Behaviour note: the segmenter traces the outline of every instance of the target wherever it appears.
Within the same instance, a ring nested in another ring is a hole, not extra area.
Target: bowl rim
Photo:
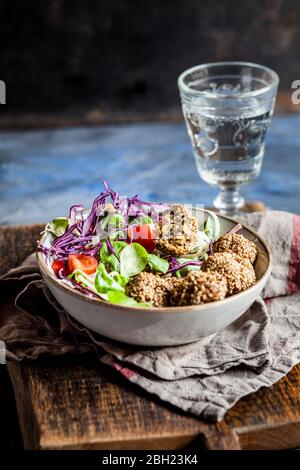
[[[113,304],[100,298],[96,298],[88,297],[79,291],[61,283],[49,270],[40,251],[36,250],[36,254],[39,267],[42,273],[51,284],[59,288],[69,294],[93,304],[97,305],[104,306],[110,309],[118,309],[135,312],[140,312],[146,314],[159,314],[164,313],[171,314],[186,313],[184,312],[207,310],[207,309],[222,305],[227,305],[239,298],[239,299],[253,291],[255,291],[260,284],[264,285],[264,282],[270,275],[272,268],[272,257],[271,252],[267,244],[259,234],[251,227],[230,217],[216,213],[217,216],[225,219],[235,224],[240,223],[244,229],[248,230],[251,233],[261,242],[268,256],[268,265],[266,270],[260,279],[255,282],[252,286],[243,291],[224,298],[224,299],[203,304],[182,306],[154,307],[145,308],[145,307],[128,306],[120,304]],[[45,235],[44,233],[40,240],[44,239]],[[205,209],[201,209],[205,212],[210,212]]]

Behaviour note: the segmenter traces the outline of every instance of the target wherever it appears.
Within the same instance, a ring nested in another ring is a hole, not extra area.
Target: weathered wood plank
[[[6,227],[4,226],[0,227],[0,275],[5,273],[11,268],[20,265],[23,260],[36,249],[36,245],[37,241],[40,237],[40,232],[44,229],[44,225],[40,224],[29,224],[27,225],[14,225],[14,227]]]
[[[151,400],[147,400],[140,391],[126,383],[113,372],[91,358],[77,358],[65,365],[63,359],[53,364],[53,360],[47,363],[10,364],[9,369],[17,396],[16,396],[25,447],[31,449],[69,449],[73,448],[88,449],[114,449],[180,448],[188,444],[198,436],[203,426],[198,420],[172,412],[166,407]]]
[[[294,368],[289,375],[270,388],[263,388],[257,392],[239,401],[220,423],[208,424],[196,418],[185,414],[147,394],[137,387],[127,382],[114,371],[99,363],[95,357],[87,356],[75,356],[56,358],[44,358],[34,362],[9,363],[8,367],[14,390],[25,448],[33,449],[178,449],[187,446],[203,446],[209,449],[261,449],[300,447],[300,365]],[[22,242],[19,246],[18,255],[11,258],[11,263],[19,261],[31,251],[40,227],[26,226],[22,235],[22,227],[8,228],[2,244],[3,253],[14,251],[10,240],[16,240],[16,232]],[[8,257],[5,266],[9,264]]]
[[[104,366],[91,357],[39,361],[34,363],[10,364],[9,371],[13,382],[25,447],[29,449],[69,449],[73,448],[86,449],[157,449],[161,448],[178,449],[188,445],[203,445],[209,449],[282,449],[300,446],[300,366],[296,367],[289,375],[271,388],[264,389],[243,399],[230,411],[222,422],[215,424],[207,424],[196,418],[182,413],[126,382],[113,371]]]

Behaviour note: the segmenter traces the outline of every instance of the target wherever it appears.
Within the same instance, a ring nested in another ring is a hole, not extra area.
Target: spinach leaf
[[[125,287],[128,281],[126,277],[115,271],[108,273],[104,265],[101,262],[98,266],[95,279],[95,288],[99,294],[105,294],[111,291],[118,291],[123,292],[125,291]]]
[[[169,267],[169,262],[166,260],[157,256],[152,254],[148,254],[148,263],[151,269],[158,272],[165,273],[168,271]]]
[[[204,233],[211,239],[213,239],[214,233],[214,227],[213,222],[211,217],[209,216],[206,221],[204,227]]]
[[[204,225],[204,230],[205,234],[212,240],[215,240],[219,238],[220,234],[220,224],[218,216],[212,211],[206,211],[209,212],[209,216]]]
[[[62,236],[65,232],[68,226],[68,219],[64,217],[58,217],[48,224],[47,223],[46,230],[56,237]]]
[[[120,263],[116,256],[112,253],[111,252],[106,242],[104,242],[101,248],[100,253],[100,259],[105,265],[108,269],[115,271],[120,272]],[[122,249],[126,247],[128,243],[121,241],[111,241],[111,242],[116,254],[119,256]]]
[[[144,247],[137,243],[131,243],[124,248],[120,253],[120,271],[121,275],[128,277],[136,275],[144,270],[148,262],[148,253]]]
[[[130,225],[139,225],[148,224],[152,224],[154,223],[151,217],[147,216],[140,216],[135,218],[131,221]]]
[[[100,227],[102,230],[110,228],[115,228],[117,229],[123,226],[125,222],[125,221],[124,217],[117,213],[110,213],[107,215],[101,220]]]
[[[123,216],[117,213],[113,212],[114,213],[109,213],[99,222],[98,233],[103,240],[109,236],[110,239],[122,238],[126,237],[125,231],[123,229],[125,222],[125,220]]]
[[[151,304],[144,302],[146,303],[140,303],[138,302],[134,299],[128,296],[122,292],[116,291],[109,291],[108,296],[108,301],[115,304],[119,304],[128,306],[143,307],[147,307],[147,308],[151,307]]]
[[[176,271],[175,275],[180,278],[181,277],[183,277],[187,275],[189,271],[196,271],[201,270],[201,266],[193,265],[188,265],[179,270]],[[192,260],[189,258],[178,258],[178,261],[181,265]]]
[[[94,276],[86,274],[86,273],[79,269],[75,269],[68,277],[71,279],[73,278],[74,280],[83,286],[95,292],[96,292],[94,280]]]

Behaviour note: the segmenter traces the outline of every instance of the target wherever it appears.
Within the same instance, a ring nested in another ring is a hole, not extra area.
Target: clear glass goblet
[[[266,133],[269,127],[274,107],[279,79],[276,73],[270,69],[256,64],[241,62],[220,62],[200,65],[187,70],[179,76],[178,83],[184,116],[191,141],[198,171],[202,179],[209,184],[220,188],[220,192],[214,201],[214,206],[222,213],[231,215],[237,213],[239,209],[245,202],[239,191],[241,186],[253,181],[260,174],[264,152]]]

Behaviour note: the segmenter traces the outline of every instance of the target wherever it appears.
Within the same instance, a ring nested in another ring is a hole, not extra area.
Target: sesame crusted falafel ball
[[[183,279],[184,278],[173,276],[172,275],[169,279],[170,282],[172,287],[172,292],[175,288],[176,289],[180,286],[181,286]],[[167,279],[169,278],[167,277],[166,277]]]
[[[170,278],[163,278],[150,272],[142,272],[130,280],[126,287],[126,294],[134,299],[139,302],[148,302],[157,307],[167,306],[169,302],[169,294],[173,286]]]
[[[202,266],[202,270],[206,272],[217,272],[226,278],[227,282],[228,295],[235,294],[246,289],[255,283],[256,279],[255,272],[252,265],[249,260],[238,261],[237,255],[225,252],[223,253],[215,253],[207,258],[207,259]]]
[[[173,289],[170,296],[170,304],[174,306],[197,305],[224,299],[227,292],[227,283],[225,277],[224,277],[217,273],[213,273],[198,271],[191,271],[183,278],[181,278],[179,283]]]
[[[257,250],[256,246],[254,242],[249,240],[240,234],[225,234],[213,243],[213,252],[216,253],[224,253],[222,252],[235,253],[240,259],[248,258],[253,264],[255,260],[257,255]]]
[[[238,262],[255,273],[253,265],[249,259],[247,258],[243,258],[243,259],[241,258],[237,255],[235,255]]]
[[[197,242],[198,230],[198,219],[192,215],[184,205],[175,205],[170,208],[168,213],[164,215],[163,219],[160,221],[158,229],[158,239],[156,242],[156,247],[164,254],[175,256],[181,256],[190,252]]]

